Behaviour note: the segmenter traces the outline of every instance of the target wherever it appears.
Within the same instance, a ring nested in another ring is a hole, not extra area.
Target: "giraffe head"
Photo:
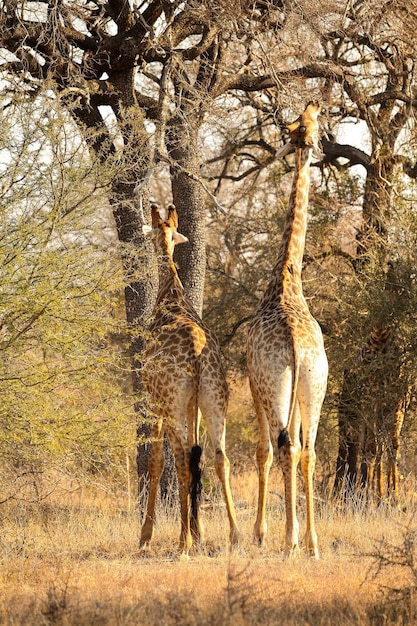
[[[172,258],[174,250],[176,244],[184,243],[188,242],[188,238],[177,231],[178,225],[178,215],[175,207],[172,203],[165,209],[160,208],[155,204],[151,204],[152,223],[152,227],[146,225],[142,226],[144,234],[152,233],[154,236],[155,245],[157,249],[161,254],[166,255]]]
[[[315,100],[309,102],[304,112],[292,123],[287,126],[287,130],[290,136],[290,141],[281,148],[277,153],[276,157],[284,157],[295,149],[311,147],[316,157],[321,159],[322,155],[319,145],[319,132],[318,117],[320,113],[320,104]]]

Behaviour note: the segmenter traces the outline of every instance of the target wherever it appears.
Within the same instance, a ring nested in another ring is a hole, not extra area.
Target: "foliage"
[[[51,462],[64,464],[75,469],[108,466],[133,440],[132,399],[127,385],[125,356],[122,343],[123,317],[120,313],[122,274],[114,235],[109,225],[107,193],[112,170],[101,166],[92,159],[70,120],[46,92],[32,102],[7,107],[2,114],[0,145],[0,160],[2,191],[0,202],[0,321],[0,391],[2,399],[0,411],[0,460],[18,467]]]

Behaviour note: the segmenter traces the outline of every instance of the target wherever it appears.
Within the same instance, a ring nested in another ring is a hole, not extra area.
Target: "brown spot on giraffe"
[[[259,441],[256,454],[259,478],[258,509],[254,530],[255,539],[261,544],[267,532],[266,507],[268,477],[273,458],[272,442],[277,442],[279,460],[284,474],[286,518],[286,544],[289,554],[299,552],[299,526],[296,514],[296,469],[300,459],[305,484],[307,516],[305,542],[308,553],[318,559],[319,555],[313,505],[313,478],[315,462],[315,442],[321,409],[327,386],[328,367],[321,329],[309,310],[303,294],[301,274],[306,232],[308,197],[310,178],[310,164],[313,150],[318,150],[318,118],[320,109],[317,102],[310,102],[303,114],[289,127],[291,141],[277,155],[284,156],[295,148],[295,170],[284,230],[276,264],[269,283],[250,324],[248,335],[247,359],[250,385],[258,421]],[[301,450],[300,433],[301,425],[303,433],[303,445]]]
[[[140,545],[148,544],[152,537],[158,484],[164,465],[162,439],[163,428],[167,432],[174,455],[179,486],[181,526],[179,547],[182,552],[188,552],[193,542],[202,541],[202,529],[198,507],[201,488],[201,449],[199,445],[200,409],[215,451],[215,467],[222,486],[230,527],[230,540],[233,545],[238,542],[239,534],[230,486],[229,472],[230,464],[225,451],[226,414],[228,402],[228,388],[217,339],[198,316],[186,294],[179,278],[173,259],[175,243],[183,243],[188,240],[177,231],[178,217],[174,206],[170,205],[165,215],[153,204],[152,209],[152,229],[144,225],[144,232],[153,231],[156,250],[159,257],[159,291],[146,345],[143,378],[155,420],[152,432],[152,448],[149,464],[150,481],[146,516],[141,530]]]

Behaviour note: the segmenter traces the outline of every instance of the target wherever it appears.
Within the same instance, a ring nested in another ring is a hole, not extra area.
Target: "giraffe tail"
[[[189,464],[191,475],[190,500],[191,500],[191,517],[190,519],[191,529],[198,529],[199,525],[198,520],[198,514],[199,506],[201,501],[202,485],[201,479],[203,471],[203,468],[201,460],[202,454],[202,448],[198,445],[194,445],[191,450]]]
[[[291,333],[293,342],[293,368],[292,385],[287,427],[283,429],[279,435],[278,440],[278,448],[280,448],[284,445],[288,444],[290,445],[293,443],[288,432],[288,429],[293,418],[296,406],[297,398],[297,392],[299,377],[299,373],[300,367],[297,347],[293,333]]]

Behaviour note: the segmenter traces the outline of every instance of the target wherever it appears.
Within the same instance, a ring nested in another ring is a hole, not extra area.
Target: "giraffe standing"
[[[361,424],[358,432],[361,456],[360,463],[360,480],[361,488],[367,499],[371,499],[371,494],[377,496],[380,501],[383,496],[383,456],[389,428],[386,422],[385,389],[385,380],[381,382],[381,375],[380,371],[381,361],[385,359],[387,351],[387,345],[391,335],[391,326],[376,327],[372,328],[372,330],[365,344],[362,348],[358,361],[366,373],[363,381],[357,381],[356,390],[359,395],[360,400],[365,400],[366,406],[360,406],[360,414]]]
[[[152,205],[152,227],[143,225],[144,233],[153,233],[156,250],[159,257],[159,290],[154,314],[146,344],[143,378],[155,420],[152,431],[152,449],[149,462],[150,481],[146,517],[141,531],[140,546],[149,543],[153,534],[155,508],[158,486],[164,463],[163,454],[163,428],[167,432],[174,454],[179,486],[181,523],[180,542],[180,551],[188,553],[193,541],[199,543],[202,539],[202,527],[199,517],[199,497],[201,490],[201,449],[199,445],[200,408],[214,448],[216,472],[221,482],[230,525],[230,540],[232,544],[237,543],[239,534],[229,480],[229,462],[225,450],[225,420],[228,401],[228,389],[217,340],[213,333],[205,326],[195,311],[182,286],[173,259],[174,245],[187,242],[187,238],[177,232],[178,218],[175,207],[171,204],[165,212]]]
[[[345,371],[345,384],[341,392],[339,410],[339,455],[337,461],[335,489],[336,494],[345,482],[344,489],[345,498],[356,494],[359,487],[360,494],[370,501],[374,498],[378,504],[386,497],[393,502],[397,501],[399,481],[398,465],[400,452],[400,437],[405,415],[410,401],[410,387],[405,376],[403,364],[398,361],[399,348],[391,325],[374,325],[352,368]],[[384,481],[384,458],[386,458],[386,485]]]
[[[247,359],[250,385],[258,421],[259,441],[256,454],[259,478],[258,509],[254,529],[255,539],[261,544],[267,531],[266,516],[267,484],[273,457],[272,441],[277,442],[279,459],[283,472],[285,488],[286,526],[286,547],[291,556],[299,551],[299,526],[296,515],[296,472],[300,456],[306,496],[306,547],[309,554],[318,559],[318,548],[314,520],[313,495],[313,478],[316,454],[314,448],[321,409],[326,390],[328,367],[321,329],[311,314],[303,295],[301,276],[306,230],[311,157],[313,150],[318,151],[318,118],[320,110],[318,102],[310,102],[302,115],[288,127],[291,140],[277,155],[284,156],[295,147],[295,170],[286,221],[277,261],[270,280],[249,327]],[[300,425],[302,429],[302,451],[300,440]]]

